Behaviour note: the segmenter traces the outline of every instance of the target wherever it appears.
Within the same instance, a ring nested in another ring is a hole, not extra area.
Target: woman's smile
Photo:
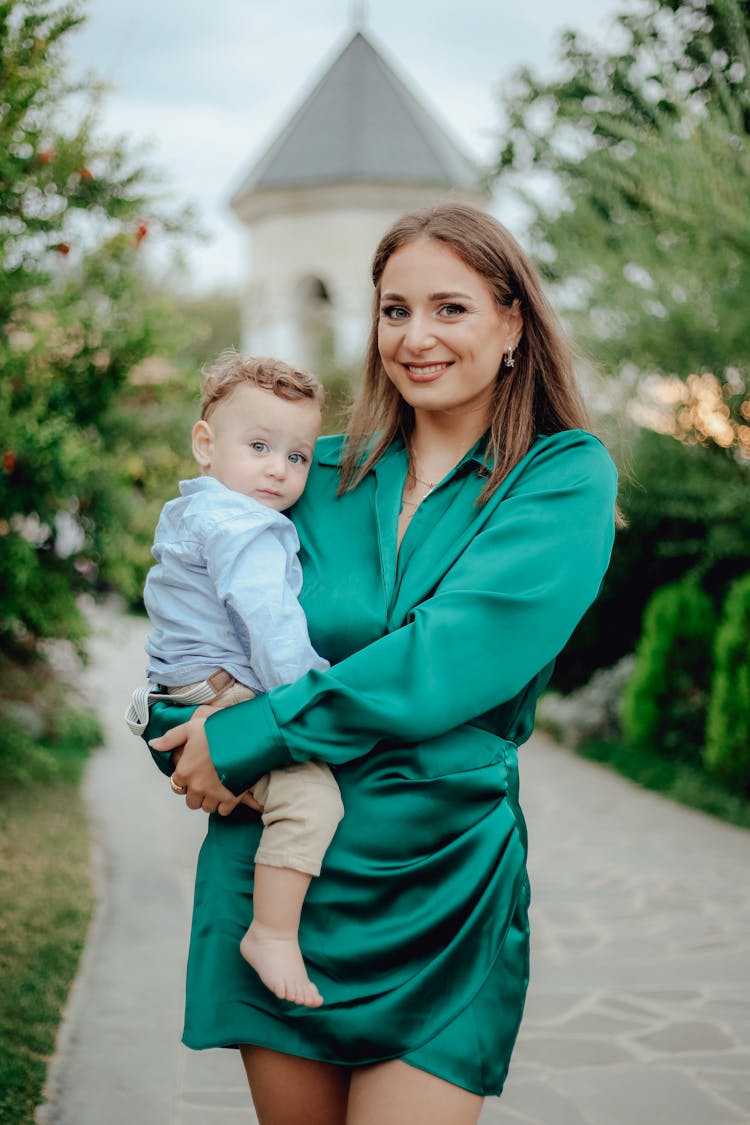
[[[452,365],[452,361],[427,364],[420,364],[408,363],[403,365],[414,382],[430,382],[435,380],[447,370]]]

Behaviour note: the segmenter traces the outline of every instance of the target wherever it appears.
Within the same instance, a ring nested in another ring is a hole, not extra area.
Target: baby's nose
[[[283,478],[286,474],[288,466],[287,460],[285,456],[280,455],[269,458],[267,465],[267,470],[276,478]]]

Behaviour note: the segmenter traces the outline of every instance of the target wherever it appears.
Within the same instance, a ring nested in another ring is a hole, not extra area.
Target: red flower
[[[37,155],[40,163],[45,164],[51,163],[55,158],[56,154],[54,149],[40,150]]]
[[[62,242],[55,245],[54,248],[60,255],[67,256],[70,252],[71,246],[64,242]]]
[[[15,468],[16,460],[16,454],[13,450],[8,450],[3,453],[2,462],[3,471],[7,474],[11,474]]]
[[[136,245],[139,245],[148,234],[148,225],[145,221],[141,221],[138,226],[135,233],[135,239]]]
[[[82,180],[91,180],[93,177],[92,172],[86,167],[84,167],[79,170],[79,175]]]

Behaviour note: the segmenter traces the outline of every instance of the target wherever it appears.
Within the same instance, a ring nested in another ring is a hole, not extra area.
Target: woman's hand
[[[241,802],[255,808],[259,807],[247,793],[237,797],[221,783],[212,762],[204,728],[206,719],[214,712],[209,706],[198,707],[188,722],[178,725],[159,738],[151,740],[149,745],[158,751],[174,751],[173,759],[176,764],[172,779],[173,785],[184,789],[187,806],[192,809],[201,809],[208,813],[218,812],[222,816],[228,815]]]
[[[243,793],[238,800],[237,802],[245,805],[255,811],[262,813],[264,812],[264,808],[253,796],[249,790]]]

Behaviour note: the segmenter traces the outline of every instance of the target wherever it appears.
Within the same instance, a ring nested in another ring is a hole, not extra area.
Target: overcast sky
[[[136,142],[151,142],[150,162],[163,171],[176,201],[194,203],[209,241],[189,251],[190,286],[197,289],[235,285],[243,270],[241,228],[228,211],[228,198],[250,165],[259,156],[350,37],[356,8],[366,10],[365,31],[403,78],[474,158],[487,161],[495,149],[501,121],[496,96],[499,85],[522,64],[547,75],[553,73],[560,31],[570,27],[603,41],[611,32],[613,14],[633,5],[635,0],[463,0],[279,0],[81,0],[87,23],[68,37],[68,56],[74,75],[90,72],[109,83],[102,121],[104,135],[127,134]],[[513,225],[499,203],[494,210]]]

